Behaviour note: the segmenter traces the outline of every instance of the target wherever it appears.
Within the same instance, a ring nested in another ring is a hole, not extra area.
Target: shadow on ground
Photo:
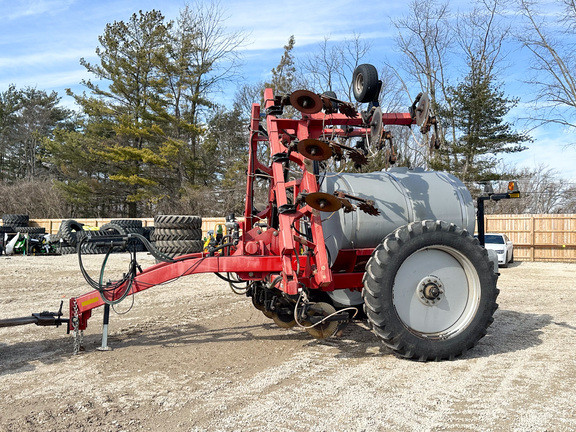
[[[537,314],[523,313],[515,311],[498,309],[494,315],[494,321],[488,330],[488,334],[480,341],[476,347],[462,358],[475,358],[514,352],[529,349],[544,343],[541,337],[543,332],[540,330],[552,323],[552,316],[547,314]]]
[[[341,337],[335,337],[325,340],[316,340],[301,329],[282,329],[271,323],[248,325],[209,327],[195,323],[179,323],[175,325],[168,325],[164,322],[145,322],[136,327],[120,330],[109,337],[109,345],[116,349],[128,350],[138,347],[177,347],[210,344],[225,353],[227,344],[257,342],[263,341],[276,348],[279,342],[298,342],[303,350],[318,343],[335,348],[337,357],[358,358],[388,355],[393,355],[362,322],[351,323],[343,331]],[[476,347],[464,355],[461,359],[478,358],[525,350],[543,343],[541,336],[541,329],[553,323],[551,315],[530,314],[507,310],[498,310],[495,315],[495,320],[487,334]],[[72,357],[72,340],[69,335],[61,338],[51,338],[45,341],[30,341],[11,344],[0,344],[0,374],[19,373],[32,370],[36,367],[35,363],[52,364],[68,360]],[[93,334],[84,336],[84,344],[87,354],[97,350],[101,345],[101,334]],[[554,323],[575,330],[576,328],[565,323]]]

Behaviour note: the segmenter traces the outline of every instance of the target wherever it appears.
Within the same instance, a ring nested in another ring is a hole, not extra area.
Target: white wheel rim
[[[481,295],[481,283],[477,272],[470,260],[457,250],[446,246],[434,246],[418,250],[407,258],[400,267],[395,277],[393,289],[393,303],[398,316],[404,325],[413,333],[419,336],[434,339],[447,339],[455,336],[464,330],[475,317],[479,307]],[[440,286],[440,295],[436,289],[437,296],[433,298],[423,297],[423,286],[427,281]]]
[[[356,77],[355,81],[354,82],[355,89],[357,94],[361,94],[362,90],[363,92],[364,83],[364,79],[363,75],[359,73]]]

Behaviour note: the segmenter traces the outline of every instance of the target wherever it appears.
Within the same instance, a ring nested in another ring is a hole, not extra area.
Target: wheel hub
[[[440,279],[436,276],[432,275],[428,275],[420,281],[417,287],[417,294],[420,301],[424,304],[428,306],[433,306],[439,303],[443,298],[444,290],[444,286]]]

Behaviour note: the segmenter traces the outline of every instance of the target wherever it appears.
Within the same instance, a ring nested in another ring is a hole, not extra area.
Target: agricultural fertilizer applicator
[[[429,114],[429,100],[425,94],[420,94],[408,113],[382,113],[377,101],[381,86],[376,70],[372,65],[364,64],[355,69],[352,85],[358,103],[368,103],[368,109],[359,113],[354,105],[338,100],[333,93],[317,94],[302,89],[287,95],[274,95],[271,89],[265,89],[263,112],[258,104],[252,106],[245,210],[242,221],[227,217],[226,234],[211,242],[206,250],[174,257],[161,253],[143,237],[138,235],[87,238],[77,247],[81,263],[82,244],[108,245],[109,250],[138,241],[142,242],[159,263],[146,269],[139,268],[134,252],[129,270],[121,281],[104,283],[102,276],[95,281],[81,268],[93,291],[69,300],[69,319],[61,318],[63,312],[36,314],[26,322],[0,320],[0,326],[36,323],[40,325],[65,325],[75,336],[75,352],[80,348],[79,340],[93,309],[105,305],[104,339],[107,328],[109,306],[148,288],[191,274],[213,272],[252,299],[252,304],[282,327],[300,326],[317,339],[328,337],[362,310],[374,332],[399,356],[421,360],[453,359],[471,348],[485,335],[497,306],[497,269],[487,252],[473,236],[475,221],[473,201],[466,187],[455,177],[447,173],[402,168],[370,173],[331,172],[329,167],[348,162],[358,167],[366,164],[370,155],[385,151],[390,163],[396,162],[391,133],[383,128],[387,125],[418,125],[424,134],[436,126],[435,118]],[[168,216],[164,226],[192,224],[198,229],[199,217]],[[299,119],[282,117],[286,105],[302,113]],[[264,145],[269,149],[268,163],[258,160]],[[510,192],[497,199],[512,197]]]

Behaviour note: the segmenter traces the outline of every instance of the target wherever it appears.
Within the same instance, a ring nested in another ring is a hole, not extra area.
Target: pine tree
[[[514,131],[512,125],[505,121],[505,117],[517,103],[519,99],[510,99],[505,96],[503,91],[494,82],[489,74],[482,72],[482,68],[472,68],[470,73],[455,87],[448,87],[448,95],[452,109],[440,109],[439,117],[455,126],[456,130],[456,142],[448,141],[445,147],[430,162],[431,168],[449,171],[457,175],[464,181],[470,182],[502,178],[503,173],[494,171],[498,161],[497,155],[504,153],[520,152],[526,149],[521,143],[531,140],[528,135]]]
[[[10,168],[11,159],[9,153],[14,141],[14,137],[16,133],[16,126],[18,121],[18,117],[17,113],[19,108],[19,103],[21,96],[21,91],[16,89],[15,85],[10,85],[6,91],[0,93],[0,181],[7,181],[15,176]]]
[[[53,181],[54,185],[62,194],[70,206],[72,213],[68,216],[77,217],[110,217],[110,215],[122,214],[125,206],[124,200],[117,199],[112,193],[108,176],[109,167],[107,161],[98,155],[102,143],[101,135],[89,132],[90,128],[79,119],[78,130],[56,130],[53,139],[45,139],[44,146],[49,157],[48,161],[55,171]]]
[[[99,37],[100,46],[95,50],[100,59],[100,64],[91,64],[81,58],[81,64],[98,78],[109,84],[107,89],[91,81],[82,82],[91,92],[91,96],[73,95],[87,117],[84,131],[87,140],[94,142],[93,137],[99,137],[98,145],[90,149],[92,153],[107,163],[106,175],[98,180],[106,184],[104,188],[110,195],[124,201],[127,217],[138,217],[144,205],[158,200],[164,195],[162,184],[169,178],[163,170],[169,165],[170,150],[164,148],[171,145],[166,138],[165,127],[169,120],[166,112],[165,83],[158,73],[159,61],[164,57],[171,23],[165,23],[163,14],[153,10],[132,15],[128,22],[119,21],[107,25],[103,35]]]
[[[0,179],[12,182],[21,179],[31,180],[49,175],[49,167],[43,164],[44,155],[43,140],[47,137],[51,137],[55,129],[61,127],[66,128],[71,118],[71,111],[60,106],[60,98],[55,91],[50,93],[30,87],[18,90],[12,85],[0,95]]]
[[[296,78],[296,68],[292,51],[295,45],[295,39],[293,35],[289,39],[288,43],[284,47],[284,52],[278,65],[271,71],[272,75],[271,81],[265,83],[265,88],[272,88],[275,94],[281,95],[284,94],[288,94],[295,90],[294,85]]]
[[[208,98],[221,82],[229,78],[235,67],[235,50],[242,40],[241,34],[227,35],[222,29],[222,14],[215,3],[206,6],[200,3],[194,10],[187,6],[176,23],[166,21],[159,11],[134,13],[128,22],[118,21],[106,26],[96,53],[100,59],[96,65],[82,59],[80,63],[100,81],[83,81],[90,94],[73,95],[83,111],[84,117],[80,126],[82,137],[71,134],[62,134],[52,143],[55,154],[70,156],[76,142],[84,140],[87,151],[84,160],[68,158],[78,174],[87,171],[86,165],[96,157],[100,171],[91,173],[98,184],[82,180],[60,186],[73,194],[78,192],[78,199],[88,205],[88,196],[83,192],[87,185],[109,196],[108,202],[119,216],[135,217],[156,212],[186,207],[182,202],[184,192],[197,184],[205,181],[207,171],[201,143],[204,130],[203,109],[212,105]],[[226,69],[221,69],[221,63],[226,63]]]
[[[203,144],[203,153],[207,156],[206,167],[214,167],[209,173],[218,207],[215,214],[228,214],[232,212],[239,214],[243,211],[246,192],[246,168],[248,160],[248,147],[249,137],[244,126],[240,106],[233,110],[217,109],[208,124],[206,138]]]

